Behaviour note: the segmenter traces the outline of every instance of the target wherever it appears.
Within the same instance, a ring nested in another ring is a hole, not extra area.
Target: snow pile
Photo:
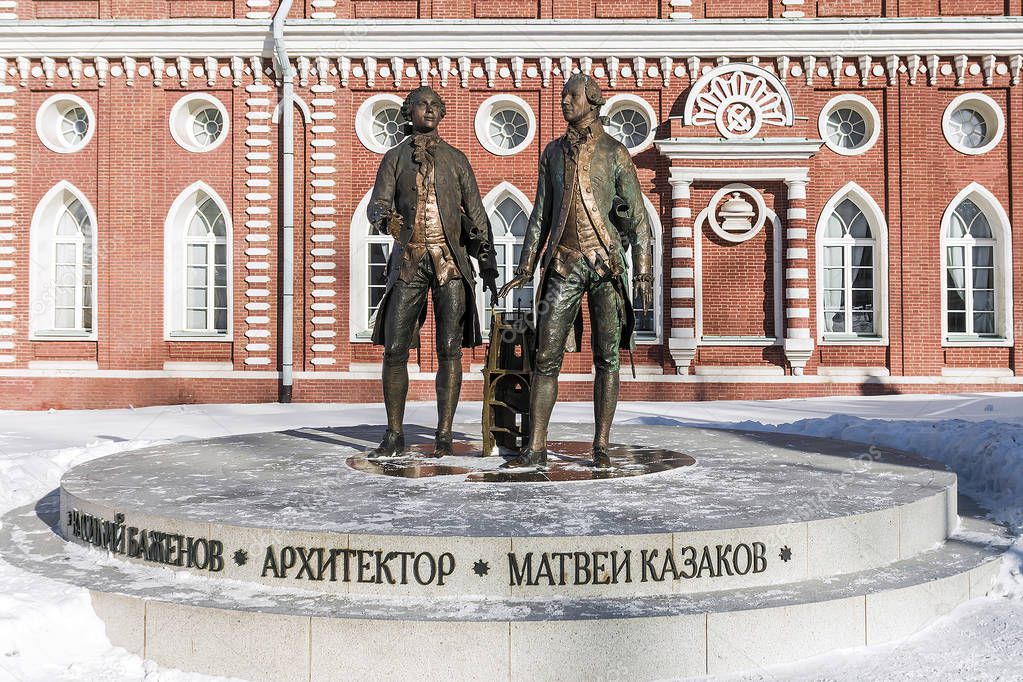
[[[998,511],[999,520],[1023,530],[1023,425],[992,421],[973,422],[958,420],[938,422],[924,421],[863,419],[855,416],[837,415],[821,419],[806,419],[787,424],[766,426],[757,422],[740,422],[733,427],[755,430],[767,430],[852,441],[881,447],[905,450],[943,463],[958,474],[960,490],[990,509]]]
[[[153,445],[154,441],[142,440],[110,442],[95,441],[84,446],[36,452],[0,453],[0,514],[9,510],[37,500],[50,491],[58,487],[61,476],[70,468],[90,460],[119,452]]]
[[[846,440],[881,447],[905,450],[942,463],[957,474],[960,491],[990,510],[992,518],[1008,525],[1015,536],[1023,535],[1023,425],[988,420],[976,422],[962,420],[928,421],[865,419],[847,415],[835,415],[826,418],[806,419],[786,424],[766,425],[756,422],[740,422],[729,426],[751,430],[780,432]],[[994,593],[1023,600],[1023,536],[1005,559]]]

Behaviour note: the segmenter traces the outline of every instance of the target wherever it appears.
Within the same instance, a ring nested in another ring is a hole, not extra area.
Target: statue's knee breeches
[[[611,281],[604,281],[590,288],[588,300],[590,317],[592,350],[595,368],[599,371],[617,372],[620,368],[620,358],[619,354],[624,301]]]
[[[384,322],[384,362],[390,364],[407,363],[409,356],[409,351],[418,332],[420,314],[426,303],[426,295],[429,289],[429,278],[427,274],[419,272],[412,282],[398,281],[394,283],[381,314],[385,315]]]
[[[466,313],[466,300],[465,285],[461,279],[447,281],[443,286],[435,286],[433,290],[433,299],[436,330],[436,349],[438,358],[441,362],[448,361],[460,361],[462,354],[462,344]]]
[[[553,377],[558,376],[563,361],[569,334],[574,333],[574,325],[581,301],[587,287],[587,279],[572,272],[567,278],[555,272],[550,275],[546,283],[544,295],[538,305],[537,322],[536,350],[533,369],[536,374]]]
[[[619,334],[618,329],[606,329],[600,330],[594,329],[593,336],[593,366],[598,371],[605,371],[616,372],[622,367],[618,354],[619,342],[618,338]]]
[[[565,350],[563,343],[560,347],[560,350],[552,344],[548,344],[538,343],[533,368],[533,373],[544,376],[555,377],[559,375],[564,356]]]

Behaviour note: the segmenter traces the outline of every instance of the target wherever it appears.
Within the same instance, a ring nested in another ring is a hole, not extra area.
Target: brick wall
[[[14,362],[0,368],[27,369],[33,361],[95,361],[100,371],[162,371],[166,362],[230,362],[237,372],[274,370],[278,358],[276,129],[266,118],[276,103],[277,91],[265,74],[257,84],[249,67],[237,87],[219,69],[211,87],[203,70],[182,86],[179,76],[164,75],[162,86],[153,88],[151,73],[129,85],[120,67],[101,87],[93,76],[73,88],[62,78],[49,87],[38,74],[14,89],[16,161],[13,346]],[[821,366],[886,368],[893,376],[939,376],[944,368],[1002,368],[1017,372],[1019,348],[966,348],[942,346],[940,220],[951,199],[972,181],[984,185],[1018,225],[1020,181],[1012,173],[1020,143],[1020,89],[999,73],[990,86],[968,69],[960,86],[952,74],[939,74],[937,85],[928,85],[925,72],[910,86],[904,74],[890,87],[884,74],[871,74],[864,86],[847,59],[838,86],[816,72],[810,85],[797,70],[785,78],[797,118],[791,128],[764,127],[764,136],[818,138],[817,115],[833,96],[850,92],[867,98],[879,112],[882,127],[876,144],[865,154],[845,157],[825,148],[808,161],[702,160],[691,165],[730,167],[804,165],[810,168],[806,196],[810,273],[810,331],[816,339],[814,232],[821,209],[837,190],[854,180],[881,207],[888,224],[889,338],[888,345],[817,346],[805,370],[812,377]],[[405,74],[397,88],[384,58],[372,89],[353,70],[348,87],[340,86],[336,71],[322,80],[315,74],[296,90],[318,116],[311,124],[296,124],[295,368],[306,373],[329,372],[323,380],[304,375],[296,383],[296,400],[376,400],[376,380],[338,379],[337,373],[383,359],[379,347],[350,341],[350,228],[357,205],[371,187],[381,155],[366,149],[353,130],[356,111],[368,97],[388,90],[401,96],[419,83],[418,74]],[[494,66],[494,88],[473,74],[464,89],[455,74],[441,91],[448,108],[440,133],[469,157],[483,194],[508,181],[531,199],[536,189],[536,167],[542,149],[565,129],[558,106],[562,76],[553,73],[550,87],[543,87],[534,62],[526,62],[519,88],[511,81],[512,62],[501,60]],[[197,180],[207,183],[230,208],[233,227],[233,342],[176,342],[163,339],[163,243],[166,212],[179,193]],[[98,221],[98,341],[31,341],[28,337],[29,228],[39,199],[60,180],[70,181],[96,208]],[[752,241],[731,245],[702,229],[704,334],[774,336],[773,248],[786,227],[786,186],[773,180],[751,182],[781,219],[780,235],[769,225]],[[81,406],[174,402],[188,393],[196,400],[272,400],[273,379],[190,380],[161,375],[151,380],[33,376],[12,380],[8,407]],[[660,342],[638,346],[635,359],[644,372],[675,372],[664,342],[670,332],[671,200],[668,161],[652,147],[635,157],[642,188],[662,222],[664,319]],[[952,150],[941,133],[941,113],[957,94],[976,91],[992,96],[1006,116],[1006,137],[986,155],[968,156]],[[522,97],[536,115],[537,132],[530,146],[513,156],[494,156],[477,141],[473,120],[482,101],[504,91]],[[43,146],[34,130],[35,113],[46,98],[65,90],[84,98],[96,112],[96,137],[80,152],[59,155]],[[210,153],[189,153],[172,140],[167,122],[171,108],[185,93],[202,91],[219,99],[230,114],[230,140]],[[691,80],[685,67],[663,84],[661,73],[647,74],[642,85],[621,74],[614,89],[600,73],[606,96],[626,91],[647,100],[661,123],[680,114]],[[629,383],[630,396],[650,398],[769,396],[787,390],[765,384]],[[694,364],[787,367],[780,346],[701,347]],[[697,182],[688,201],[694,220],[723,182]],[[1014,246],[1015,320],[1023,320],[1023,264]],[[435,370],[432,320],[422,330],[421,370]],[[565,375],[590,372],[588,334],[581,353],[566,357]],[[846,385],[815,383],[791,389],[809,393],[854,391]],[[314,324],[315,303],[333,304],[330,325]],[[908,383],[894,388],[874,384],[858,390],[942,390]],[[684,137],[718,137],[713,126],[684,129]],[[484,348],[465,352],[464,370],[484,361]],[[318,280],[314,262],[331,263],[334,281]],[[566,395],[586,394],[587,382],[569,382]],[[414,396],[430,397],[432,385],[415,381]],[[314,183],[327,177],[335,182],[328,189]],[[333,222],[324,230],[313,226],[314,220]],[[466,397],[479,390],[467,382]]]

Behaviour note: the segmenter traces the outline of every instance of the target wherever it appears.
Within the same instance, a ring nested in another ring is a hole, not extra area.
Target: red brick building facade
[[[1023,4],[970,0],[889,3],[878,0],[661,0],[572,2],[505,0],[307,0],[271,29],[279,0],[170,0],[163,2],[0,0],[0,408],[47,408],[277,400],[282,381],[293,383],[294,401],[378,401],[381,351],[367,340],[390,237],[370,233],[363,208],[383,151],[403,138],[397,109],[406,92],[424,82],[439,90],[448,107],[440,132],[472,162],[508,268],[517,260],[516,237],[531,209],[540,152],[565,130],[558,105],[562,83],[570,72],[589,72],[604,88],[606,127],[632,150],[656,236],[656,302],[643,312],[635,351],[636,379],[624,368],[623,398],[657,400],[1016,389],[1022,381],[1023,244],[1014,243],[1012,226],[1023,224],[1023,182],[1013,174],[1023,163]],[[589,346],[564,362],[562,396],[582,400],[590,394]],[[411,385],[414,397],[432,398],[433,340],[428,325]],[[479,399],[484,348],[465,354],[464,398]],[[286,178],[282,122],[293,111],[293,178]],[[283,107],[281,54],[287,54],[295,106]],[[284,229],[283,194],[294,197],[294,232]]]

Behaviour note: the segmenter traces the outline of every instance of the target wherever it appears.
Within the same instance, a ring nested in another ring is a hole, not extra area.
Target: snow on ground
[[[961,488],[994,511],[992,515],[1023,536],[1023,393],[939,395],[678,403],[622,403],[616,422],[747,428],[832,437],[909,450],[942,461],[958,473]],[[381,405],[262,405],[195,405],[95,411],[28,412],[0,411],[0,514],[38,498],[58,486],[61,474],[72,466],[100,456],[162,442],[292,428],[384,423]],[[734,678],[748,680],[804,679],[846,680],[1023,679],[1023,544],[1020,540],[1004,563],[994,596],[969,602],[908,640],[878,647],[851,649],[795,664],[751,672]],[[110,645],[84,590],[34,576],[0,562],[0,682],[67,680],[123,682],[207,682],[220,679],[161,668]],[[583,402],[558,405],[554,421],[591,421],[591,406]],[[406,422],[432,426],[436,408],[430,403],[409,404]],[[480,403],[464,403],[455,419],[465,422],[479,422]]]

